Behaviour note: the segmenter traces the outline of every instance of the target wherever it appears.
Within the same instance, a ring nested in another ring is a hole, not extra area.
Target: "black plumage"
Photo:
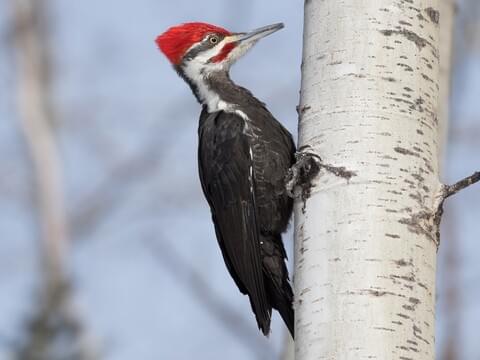
[[[208,86],[212,91],[221,95],[222,100],[231,105],[233,110],[209,113],[205,105],[202,110],[199,127],[199,148],[198,155],[200,178],[205,196],[210,206],[217,238],[227,267],[241,292],[248,295],[260,329],[265,334],[269,333],[272,307],[277,309],[293,336],[294,328],[294,317],[292,305],[293,295],[288,279],[288,273],[285,263],[286,255],[280,234],[286,230],[292,211],[292,199],[288,197],[285,191],[285,175],[294,161],[295,148],[291,135],[249,91],[234,84],[225,71],[209,77]]]
[[[231,80],[228,73],[230,66],[242,56],[262,38],[284,28],[282,23],[269,25],[244,33],[232,33],[225,29],[207,23],[193,22],[178,25],[170,28],[156,39],[159,48],[168,58],[179,75],[188,83],[197,99],[204,106],[200,118],[198,159],[201,184],[210,207],[217,237],[227,268],[241,292],[248,295],[259,327],[266,336],[270,330],[272,307],[278,310],[293,337],[294,329],[293,293],[289,281],[285,262],[286,254],[280,235],[286,230],[292,211],[293,201],[287,194],[285,183],[286,174],[294,162],[295,147],[291,135],[272,115],[263,104],[246,89],[235,85]]]

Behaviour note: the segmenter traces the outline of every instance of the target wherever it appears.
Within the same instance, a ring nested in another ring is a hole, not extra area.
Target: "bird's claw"
[[[320,170],[321,159],[318,155],[311,152],[302,151],[301,150],[295,153],[295,157],[296,161],[288,171],[286,177],[285,183],[286,193],[293,198],[297,197],[294,190],[298,187],[301,187],[302,198],[306,198],[310,191],[312,179],[317,175]]]

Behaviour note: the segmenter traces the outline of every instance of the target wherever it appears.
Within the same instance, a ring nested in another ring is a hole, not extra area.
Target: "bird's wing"
[[[204,111],[201,118],[199,130],[199,152],[198,156],[200,177],[204,193],[210,206],[218,240],[227,266],[239,289],[244,293],[248,293],[252,307],[256,315],[259,326],[265,332],[269,328],[271,313],[271,307],[268,301],[265,287],[260,254],[260,245],[255,192],[255,177],[250,146],[248,137],[244,133],[244,120],[236,115],[220,111],[214,114],[209,114]]]

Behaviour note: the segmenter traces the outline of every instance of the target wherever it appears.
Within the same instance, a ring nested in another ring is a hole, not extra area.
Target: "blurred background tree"
[[[157,50],[152,40],[170,25],[193,20],[207,21],[240,31],[283,20],[287,28],[264,43],[233,68],[233,77],[258,95],[293,133],[295,129],[300,75],[303,4],[299,2],[208,1],[198,2],[179,0],[174,3],[149,0],[125,2],[112,1],[10,0],[0,2],[0,307],[0,359],[37,359],[28,353],[40,345],[49,360],[64,359],[224,359],[278,359],[283,349],[283,327],[276,317],[270,339],[264,339],[258,332],[246,297],[240,296],[226,271],[215,240],[209,213],[197,179],[196,136],[198,105]],[[437,343],[439,359],[476,359],[480,357],[476,328],[480,318],[478,279],[480,275],[478,228],[480,193],[476,186],[461,193],[446,205],[442,244],[439,254]],[[480,91],[480,8],[478,0],[459,0],[454,31],[454,53],[450,121],[444,181],[449,184],[479,168],[480,107],[477,102]],[[48,235],[43,224],[49,215],[44,207],[54,207],[54,222],[61,225],[57,235]],[[42,201],[41,173],[50,180],[44,186],[57,195],[55,204]],[[49,282],[48,253],[56,254],[58,281]],[[38,154],[33,145],[46,135],[50,155]],[[25,107],[20,98],[35,97],[41,104]],[[447,244],[456,240],[453,260]],[[26,126],[44,127],[27,133]],[[26,6],[29,14],[21,16]]]

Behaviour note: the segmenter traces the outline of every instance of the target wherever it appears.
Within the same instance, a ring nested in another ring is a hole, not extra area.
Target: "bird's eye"
[[[217,44],[219,42],[219,38],[215,35],[212,35],[209,39],[210,43],[213,44]]]

